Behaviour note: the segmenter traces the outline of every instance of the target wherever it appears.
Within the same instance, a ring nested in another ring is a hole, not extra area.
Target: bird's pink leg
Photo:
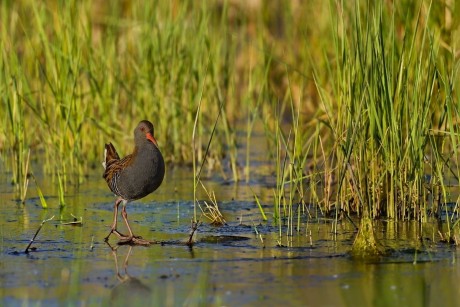
[[[131,243],[141,245],[149,245],[155,242],[142,239],[142,237],[138,236],[134,236],[131,228],[128,221],[127,216],[126,207],[126,203],[123,203],[123,206],[121,214],[124,220],[128,230],[129,234],[129,235],[122,239],[119,243],[120,244],[129,244]]]
[[[117,223],[118,207],[121,202],[124,201],[123,198],[119,197],[115,202],[114,207],[114,214],[113,221],[110,232],[109,233],[105,238],[104,240],[107,241],[112,233],[114,233],[120,238],[128,238],[128,236],[124,235],[117,231]]]
[[[129,234],[128,238],[132,239],[134,236],[131,228],[128,221],[127,216],[126,207],[124,203],[123,205],[121,214],[124,220],[128,230]]]

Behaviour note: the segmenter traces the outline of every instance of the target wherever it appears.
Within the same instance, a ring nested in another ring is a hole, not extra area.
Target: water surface
[[[94,171],[79,187],[70,186],[65,208],[60,209],[53,182],[42,175],[40,179],[50,207],[45,210],[41,208],[32,183],[29,189],[29,197],[25,205],[16,203],[8,172],[0,176],[1,203],[0,208],[0,305],[25,305],[42,306],[75,305],[94,306],[130,303],[163,306],[203,305],[222,306],[277,306],[281,305],[324,306],[454,306],[460,299],[460,292],[457,286],[460,275],[457,248],[438,241],[436,224],[378,222],[376,234],[387,252],[386,256],[370,262],[353,260],[349,253],[357,230],[347,219],[339,222],[336,234],[332,233],[332,219],[302,217],[299,231],[290,236],[286,236],[286,225],[281,226],[281,246],[278,246],[280,226],[272,224],[271,183],[266,180],[250,184],[263,201],[269,221],[263,222],[248,185],[209,179],[206,183],[208,188],[215,191],[227,224],[219,227],[211,226],[202,216],[203,224],[198,228],[195,245],[191,248],[181,243],[187,240],[193,211],[193,196],[191,171],[186,168],[169,168],[163,187],[146,199],[128,204],[128,215],[135,233],[148,239],[166,241],[164,245],[156,244],[149,247],[118,246],[116,238],[112,237],[107,245],[103,239],[107,234],[112,217],[114,197],[107,188],[98,171]],[[42,220],[55,215],[55,219],[45,224],[33,245],[35,249],[25,255],[24,250]],[[73,220],[72,216],[82,219],[82,226],[60,225]],[[120,219],[120,230],[125,230]]]

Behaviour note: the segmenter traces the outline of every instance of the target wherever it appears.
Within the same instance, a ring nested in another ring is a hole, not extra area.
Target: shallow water
[[[460,300],[460,292],[456,286],[460,277],[459,255],[456,248],[433,239],[437,234],[437,225],[429,224],[379,222],[376,234],[388,252],[386,256],[371,262],[353,260],[349,253],[356,231],[352,223],[345,220],[338,224],[337,234],[332,234],[332,225],[329,219],[302,220],[299,232],[290,237],[286,236],[286,227],[282,227],[282,247],[278,247],[279,227],[268,222],[263,222],[248,185],[244,184],[235,185],[215,180],[206,180],[207,188],[215,191],[227,222],[226,226],[214,227],[205,221],[197,230],[195,246],[190,248],[183,244],[187,240],[193,213],[191,171],[185,168],[169,168],[164,184],[158,191],[144,200],[128,204],[127,210],[134,232],[148,239],[164,241],[164,245],[156,244],[149,247],[117,246],[115,236],[109,240],[110,245],[104,242],[112,216],[114,198],[96,170],[77,188],[69,188],[64,209],[60,211],[53,182],[39,177],[50,207],[47,211],[40,207],[33,184],[29,188],[29,197],[25,205],[17,204],[9,182],[10,174],[0,174],[1,203],[0,208],[0,305],[32,305],[36,306],[77,305],[122,305],[126,303],[165,306],[200,305],[231,306],[235,305],[258,306],[296,305],[309,306],[363,306],[376,305],[387,306],[454,305]],[[260,180],[250,185],[264,202],[270,219],[271,183]],[[41,221],[54,215],[54,219],[43,226],[29,255],[24,253],[25,248],[37,229]],[[72,215],[83,221],[81,227],[60,224],[73,220]],[[125,230],[120,219],[120,231]],[[256,228],[263,240],[255,232]]]

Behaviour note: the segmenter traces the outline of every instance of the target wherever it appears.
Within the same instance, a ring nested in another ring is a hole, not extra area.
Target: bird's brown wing
[[[132,161],[132,154],[128,155],[121,159],[120,158],[113,145],[110,143],[105,145],[105,159],[104,163],[105,169],[103,176],[111,190],[111,191],[120,196],[120,192],[118,188],[118,180],[120,172],[126,168]]]

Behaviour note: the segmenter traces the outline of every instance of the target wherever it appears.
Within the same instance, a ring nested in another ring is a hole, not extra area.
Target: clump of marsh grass
[[[226,224],[226,222],[218,206],[218,204],[214,191],[208,192],[208,191],[202,182],[200,181],[201,185],[203,189],[207,195],[209,200],[209,204],[207,201],[203,201],[204,206],[201,206],[198,201],[198,205],[201,211],[206,218],[210,220],[211,225],[216,226],[221,226]]]
[[[383,216],[397,220],[417,219],[425,222],[427,217],[426,197],[427,193],[425,177],[427,170],[432,176],[432,180],[439,183],[441,190],[441,205],[447,201],[444,179],[447,171],[456,160],[446,160],[446,156],[452,155],[458,141],[452,133],[456,129],[451,116],[458,109],[453,102],[451,89],[446,85],[452,82],[453,74],[439,69],[439,41],[430,30],[429,24],[431,7],[420,1],[418,13],[414,24],[396,24],[395,11],[409,8],[394,6],[387,10],[380,4],[373,6],[344,4],[338,8],[337,19],[333,22],[339,30],[333,34],[336,51],[336,69],[332,95],[328,96],[320,87],[322,101],[329,120],[329,124],[337,142],[336,151],[338,174],[337,200],[347,212],[357,212],[363,217],[354,250],[373,250],[378,252],[373,236],[371,219]],[[403,27],[405,32],[402,36],[398,35],[397,26]],[[446,138],[438,137],[441,132],[451,136],[448,143]],[[427,156],[431,157],[431,163],[427,165]]]
[[[319,105],[311,120],[304,114],[313,102],[302,96],[302,84],[310,84],[304,74],[273,56],[272,72],[274,66],[284,66],[285,89],[276,93],[284,95],[273,104],[271,110],[261,106],[264,126],[270,145],[270,153],[276,162],[275,169],[276,182],[273,213],[279,234],[278,244],[296,232],[304,215],[313,216],[305,208],[306,201],[317,205],[317,216],[334,213],[334,233],[341,215],[357,215],[363,219],[358,236],[366,240],[356,239],[356,249],[370,247],[365,252],[380,254],[378,243],[373,234],[371,220],[383,217],[395,220],[417,220],[423,222],[432,217],[440,217],[449,196],[447,177],[459,179],[457,148],[459,144],[456,119],[458,112],[453,86],[457,82],[458,60],[452,40],[455,35],[450,26],[452,37],[443,42],[439,30],[443,25],[436,24],[439,10],[433,10],[429,3],[417,1],[410,4],[396,3],[392,5],[330,1],[329,12],[332,17],[328,33],[333,49],[323,49],[325,56],[323,61],[315,61],[315,51],[310,48],[310,57]],[[292,75],[300,76],[301,82]]]
[[[274,140],[276,151],[276,189],[274,189],[274,218],[278,228],[278,245],[282,247],[283,237],[283,226],[286,225],[286,240],[289,246],[290,239],[295,233],[299,233],[301,229],[301,223],[308,212],[305,209],[307,184],[309,177],[303,173],[307,164],[307,158],[311,151],[314,138],[306,137],[312,129],[301,129],[300,124],[304,120],[300,111],[302,108],[302,104],[295,104],[290,94],[287,99],[292,121],[292,125],[286,135],[281,124],[276,125],[274,133]],[[263,211],[260,212],[264,215]]]
[[[447,102],[436,94],[436,83],[440,81],[436,66],[435,58],[436,50],[427,26],[419,17],[417,25],[413,32],[408,31],[403,39],[403,47],[397,46],[394,25],[387,30],[384,26],[383,8],[378,7],[367,13],[366,20],[362,21],[357,12],[350,48],[343,51],[350,53],[344,64],[342,83],[348,87],[342,89],[342,98],[345,117],[344,125],[337,127],[348,132],[339,153],[344,166],[341,171],[343,181],[344,173],[355,180],[352,189],[361,203],[360,207],[366,209],[371,217],[377,217],[383,213],[390,218],[400,219],[417,218],[420,206],[424,199],[413,196],[424,195],[425,155],[429,152],[441,154],[438,149],[430,146],[429,138],[432,128],[442,126],[442,119],[437,116]],[[436,177],[443,174],[435,172]]]

